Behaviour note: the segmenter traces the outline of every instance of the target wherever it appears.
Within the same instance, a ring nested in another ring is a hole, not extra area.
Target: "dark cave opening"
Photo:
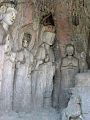
[[[46,26],[46,25],[50,25],[55,26],[53,17],[52,13],[47,14],[49,15],[44,15],[42,18],[40,23]]]

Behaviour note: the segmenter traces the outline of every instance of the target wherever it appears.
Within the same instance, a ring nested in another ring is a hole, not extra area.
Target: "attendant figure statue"
[[[31,108],[31,90],[32,92],[31,87],[31,75],[30,75],[32,71],[33,67],[33,56],[31,52],[30,52],[28,48],[31,41],[31,34],[27,33],[24,33],[24,36],[22,42],[22,50],[21,50],[17,52],[16,63],[15,79],[14,90],[14,100],[13,109],[17,112],[30,112]]]
[[[81,57],[79,64],[80,68],[80,69],[81,74],[83,72],[87,72],[88,70],[88,65],[86,61],[86,53],[84,52],[82,52],[80,57]]]
[[[43,43],[40,45],[37,51],[36,58],[36,67],[32,77],[32,81],[33,95],[33,101],[36,108],[37,105],[37,108],[42,107],[51,107],[52,103],[51,96],[52,96],[53,86],[53,78],[55,74],[54,56],[54,55],[53,51],[51,47],[53,45],[55,37],[55,33],[53,32],[52,25],[50,28],[48,27],[50,26],[46,26],[44,29],[42,40]],[[50,29],[48,29],[45,28],[49,28]]]

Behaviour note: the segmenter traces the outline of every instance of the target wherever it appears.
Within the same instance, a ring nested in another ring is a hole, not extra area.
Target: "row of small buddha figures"
[[[78,68],[78,69],[80,73],[85,72],[87,72],[88,68],[88,65],[86,61],[86,54],[83,50],[83,53],[82,51],[79,57],[79,59],[74,56],[75,50],[74,46],[72,44],[68,44],[66,47],[66,58],[65,56],[62,60],[61,70],[66,69],[73,69]]]

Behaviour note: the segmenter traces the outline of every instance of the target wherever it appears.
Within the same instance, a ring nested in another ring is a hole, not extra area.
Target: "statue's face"
[[[43,36],[43,41],[49,45],[53,45],[55,38],[55,33],[47,32],[45,32]]]
[[[16,13],[13,11],[5,13],[5,15],[4,19],[3,19],[6,24],[8,25],[12,25],[14,22],[16,17]]]
[[[30,45],[29,44],[27,40],[25,38],[23,41],[23,47],[26,48]]]
[[[66,48],[66,52],[68,56],[72,56],[74,52],[74,50],[73,46],[69,46]]]
[[[22,45],[25,49],[26,48],[28,47],[31,40],[31,34],[27,33],[24,33],[23,41]]]

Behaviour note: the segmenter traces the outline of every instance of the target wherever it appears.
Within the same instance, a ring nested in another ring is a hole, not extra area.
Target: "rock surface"
[[[14,113],[16,112],[4,113],[5,114],[1,113],[0,116],[0,120],[59,120],[60,116],[61,115],[54,110],[47,109],[49,110],[43,110],[39,111],[41,110],[37,111],[33,111],[30,113]]]

